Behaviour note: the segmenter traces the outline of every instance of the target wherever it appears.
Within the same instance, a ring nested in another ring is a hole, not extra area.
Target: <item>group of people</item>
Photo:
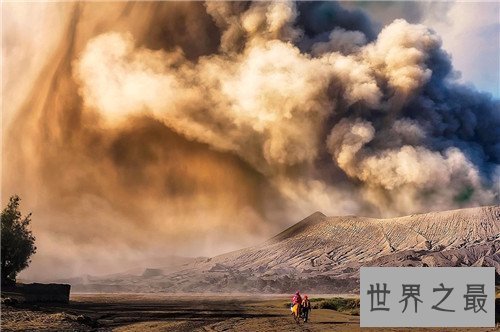
[[[309,317],[309,313],[311,309],[311,305],[310,300],[309,300],[307,295],[305,295],[303,299],[298,290],[292,298],[291,308],[292,314],[295,317],[297,322],[299,318],[302,318],[304,322],[307,322]]]

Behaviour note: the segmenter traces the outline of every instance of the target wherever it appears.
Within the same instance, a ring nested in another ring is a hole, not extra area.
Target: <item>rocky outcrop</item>
[[[71,286],[67,284],[49,284],[33,283],[31,284],[17,284],[14,286],[6,287],[2,288],[2,296],[6,296],[17,299],[22,302],[29,303],[39,303],[43,302],[62,303],[69,303],[70,291]]]
[[[148,268],[143,272],[142,277],[147,278],[155,277],[164,275],[163,274],[163,270],[161,269]]]

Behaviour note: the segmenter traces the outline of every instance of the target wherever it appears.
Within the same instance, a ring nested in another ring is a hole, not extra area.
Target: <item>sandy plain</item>
[[[326,309],[316,309],[311,311],[310,322],[297,325],[293,320],[287,307],[288,297],[284,295],[261,296],[238,294],[205,295],[157,294],[73,294],[69,305],[43,305],[36,307],[14,308],[2,306],[2,331],[112,331],[121,332],[146,331],[293,331],[411,331],[407,328],[375,329],[359,327],[359,316],[348,314]],[[488,328],[460,329],[456,328],[444,329],[410,329],[415,331],[498,331],[498,328]],[[87,318],[88,322],[76,322],[78,316]],[[313,298],[326,295],[314,295]]]

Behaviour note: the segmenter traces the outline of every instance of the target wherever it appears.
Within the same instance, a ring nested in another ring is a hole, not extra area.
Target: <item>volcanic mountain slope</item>
[[[463,248],[483,242],[500,241],[500,207],[484,207],[478,208],[414,215],[400,218],[386,219],[376,219],[350,216],[342,217],[327,217],[317,212],[293,226],[261,245],[215,257],[210,262],[238,270],[249,269],[256,272],[261,271],[267,274],[278,272],[297,273],[313,271],[332,273],[335,268],[346,264],[368,262],[374,259],[397,252],[412,250],[429,252]]]
[[[317,292],[352,292],[358,290],[359,266],[494,266],[500,274],[500,206],[485,207],[421,214],[389,219],[377,219],[351,216],[329,217],[317,212],[260,245],[209,258],[194,260],[169,272],[146,279],[135,279],[135,287],[143,284],[148,290],[209,292],[288,292],[299,286]]]

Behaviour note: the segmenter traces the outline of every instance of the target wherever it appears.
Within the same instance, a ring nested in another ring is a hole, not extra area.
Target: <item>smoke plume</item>
[[[4,121],[2,201],[11,193],[20,193],[26,208],[33,210],[34,230],[42,244],[30,276],[38,277],[44,265],[69,265],[54,272],[72,274],[82,271],[100,273],[133,265],[147,257],[159,257],[158,253],[191,255],[212,254],[255,243],[316,210],[332,215],[355,214],[383,217],[499,203],[500,147],[500,103],[484,93],[458,83],[449,55],[443,50],[440,37],[426,26],[397,20],[379,30],[362,11],[344,9],[338,3],[247,2],[152,2],[144,3],[55,3],[42,5],[45,11],[60,18],[55,28],[34,20],[32,33],[20,40],[10,37],[23,31],[14,20],[27,12],[26,5],[8,4],[4,10],[4,56],[8,82],[16,77],[22,84],[2,88],[12,99],[3,104],[8,115]],[[35,53],[42,47],[43,66],[8,50],[24,49]]]

